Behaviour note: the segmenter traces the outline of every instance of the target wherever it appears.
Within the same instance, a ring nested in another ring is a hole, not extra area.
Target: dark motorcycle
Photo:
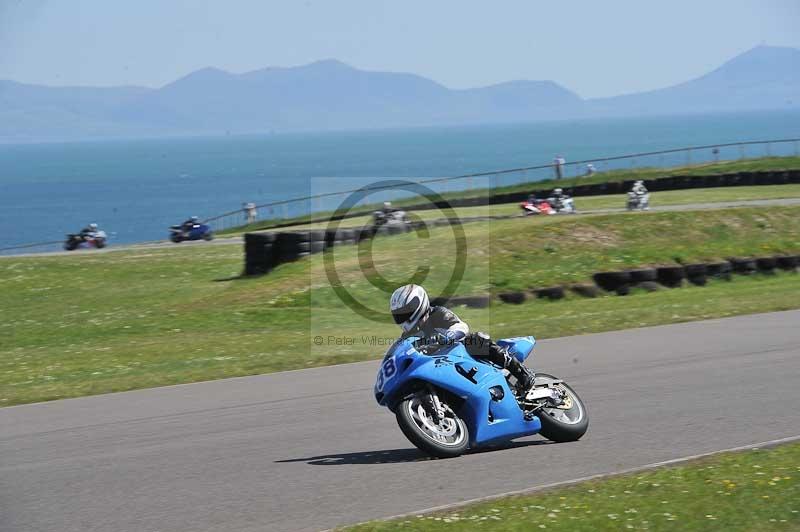
[[[103,231],[95,231],[97,232],[90,233],[68,234],[67,239],[64,244],[64,250],[71,251],[81,248],[86,249],[95,248],[100,249],[105,247],[107,243],[107,234]]]
[[[175,225],[170,227],[170,239],[172,242],[179,243],[183,241],[188,241],[203,240],[208,241],[213,240],[214,236],[213,232],[209,226],[205,224],[193,224],[190,228],[183,225]]]

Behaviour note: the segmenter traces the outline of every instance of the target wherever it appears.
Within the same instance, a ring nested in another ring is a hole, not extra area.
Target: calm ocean
[[[336,133],[268,135],[261,136],[9,145],[0,145],[0,247],[58,239],[94,220],[111,234],[111,244],[166,238],[166,227],[193,215],[206,217],[239,208],[245,200],[260,203],[364,185],[364,177],[435,177],[547,164],[559,153],[569,161],[688,146],[752,140],[800,137],[800,113],[777,112],[660,118],[600,120],[514,125]],[[747,155],[764,155],[754,150]]]

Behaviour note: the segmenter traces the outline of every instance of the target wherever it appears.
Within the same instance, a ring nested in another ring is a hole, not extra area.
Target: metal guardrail
[[[767,156],[800,156],[800,138],[763,140],[703,145],[606,157],[602,157],[566,162],[559,164],[554,163],[525,167],[444,177],[414,180],[435,189],[439,185],[437,192],[463,192],[473,190],[473,181],[489,182],[489,188],[499,188],[537,182],[547,179],[569,179],[587,175],[588,165],[592,165],[595,172],[614,170],[644,168],[666,168],[680,166],[688,166]],[[267,210],[269,215],[256,218],[258,222],[292,220],[335,209],[339,202],[324,201],[343,197],[358,191],[352,190],[328,192],[255,205],[260,212]],[[245,225],[249,220],[243,208],[208,218],[204,221],[218,231]],[[368,186],[362,189],[371,193],[394,188],[393,186]],[[450,183],[466,181],[466,187],[452,188]]]
[[[0,248],[0,254],[10,251],[16,251],[35,248],[51,247],[63,245],[64,241],[60,240],[61,241],[53,241],[33,243],[23,244],[13,246],[5,247]]]

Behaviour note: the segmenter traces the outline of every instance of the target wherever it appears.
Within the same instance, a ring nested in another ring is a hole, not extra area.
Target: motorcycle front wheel
[[[430,409],[430,396],[427,392],[421,391],[401,402],[396,409],[396,416],[399,427],[412,444],[428,455],[441,458],[449,458],[459,456],[467,450],[469,443],[469,433],[466,424],[446,403],[442,402],[445,412],[444,417],[437,422],[431,414]]]
[[[585,406],[580,398],[574,390],[564,382],[552,385],[564,394],[564,402],[557,407],[543,407],[537,410],[535,414],[539,417],[542,427],[539,434],[552,441],[559,442],[566,442],[577,441],[587,432],[589,420]],[[545,386],[560,379],[548,374],[536,373],[535,380],[535,386]]]

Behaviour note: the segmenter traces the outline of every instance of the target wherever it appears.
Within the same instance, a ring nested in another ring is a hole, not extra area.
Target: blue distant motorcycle
[[[210,241],[215,237],[209,225],[197,223],[188,228],[183,225],[175,225],[170,227],[170,239],[172,242],[179,243],[183,241],[190,241],[201,240]]]
[[[420,345],[417,337],[397,340],[388,350],[381,364],[374,389],[377,402],[393,411],[404,435],[417,447],[428,455],[444,458],[459,456],[468,449],[539,433],[547,439],[558,442],[576,441],[588,430],[588,417],[584,404],[572,388],[552,375],[537,373],[533,390],[524,397],[517,397],[511,385],[513,378],[508,372],[490,363],[471,357],[462,343],[441,347]],[[520,361],[527,359],[535,346],[535,338],[528,336],[497,341]]]

